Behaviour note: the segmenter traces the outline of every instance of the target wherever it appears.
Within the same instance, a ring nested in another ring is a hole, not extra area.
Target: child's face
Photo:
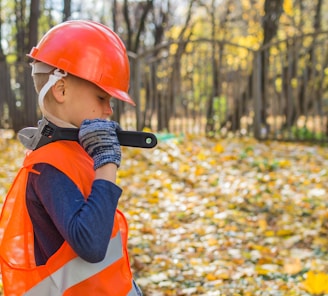
[[[65,86],[63,94],[64,101],[63,108],[63,112],[68,122],[78,127],[80,126],[83,120],[88,119],[106,119],[111,116],[113,112],[110,103],[111,96],[92,83],[82,79],[72,76],[68,76],[70,77],[65,78],[64,84]]]

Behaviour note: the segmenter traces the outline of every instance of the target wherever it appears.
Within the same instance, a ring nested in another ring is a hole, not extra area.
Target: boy
[[[127,252],[127,223],[123,215],[117,208],[118,201],[122,191],[115,183],[117,170],[121,160],[121,151],[116,132],[120,127],[116,122],[105,120],[113,113],[109,103],[112,96],[134,105],[133,101],[127,93],[129,84],[129,65],[125,47],[117,35],[104,25],[90,21],[67,21],[49,30],[28,56],[34,59],[32,66],[32,74],[35,86],[39,96],[39,105],[43,115],[43,119],[34,135],[24,135],[37,142],[30,144],[31,149],[8,194],[2,212],[0,222],[0,260],[5,295],[116,295],[142,295],[132,277]],[[78,141],[66,140],[65,135],[78,132]]]

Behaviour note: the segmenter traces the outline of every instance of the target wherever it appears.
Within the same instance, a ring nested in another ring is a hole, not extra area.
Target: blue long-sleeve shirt
[[[27,184],[26,197],[27,208],[34,228],[35,256],[37,265],[45,264],[50,256],[55,253],[66,240],[73,249],[82,259],[93,263],[101,261],[105,255],[112,231],[115,213],[122,190],[115,184],[105,180],[95,180],[93,183],[91,193],[86,201],[77,187],[67,176],[51,165],[50,164],[35,164],[33,168],[41,174],[30,173]]]

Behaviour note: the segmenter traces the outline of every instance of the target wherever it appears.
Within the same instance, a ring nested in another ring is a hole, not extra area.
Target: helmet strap
[[[61,126],[72,127],[74,126],[70,124],[69,124],[54,116],[49,112],[45,109],[44,102],[44,100],[45,96],[52,86],[54,86],[56,83],[58,81],[64,77],[65,77],[69,74],[66,71],[62,72],[63,71],[57,68],[54,72],[54,73],[49,75],[49,78],[47,82],[42,88],[39,93],[38,100],[39,106],[43,115],[53,122]]]
[[[40,91],[39,95],[38,100],[39,105],[42,112],[45,110],[44,105],[44,100],[45,96],[52,86],[54,86],[56,83],[58,81],[64,77],[66,77],[68,73],[66,71],[62,72],[61,71],[61,70],[57,68],[54,72],[54,73],[49,75],[49,78],[47,82],[42,88]]]

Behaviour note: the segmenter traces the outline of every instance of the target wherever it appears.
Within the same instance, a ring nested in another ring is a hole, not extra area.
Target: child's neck
[[[45,110],[44,115],[43,113],[44,117],[48,119],[48,120],[54,124],[59,127],[68,128],[78,128],[78,127],[72,124],[62,120],[59,118],[53,115],[46,111]]]

